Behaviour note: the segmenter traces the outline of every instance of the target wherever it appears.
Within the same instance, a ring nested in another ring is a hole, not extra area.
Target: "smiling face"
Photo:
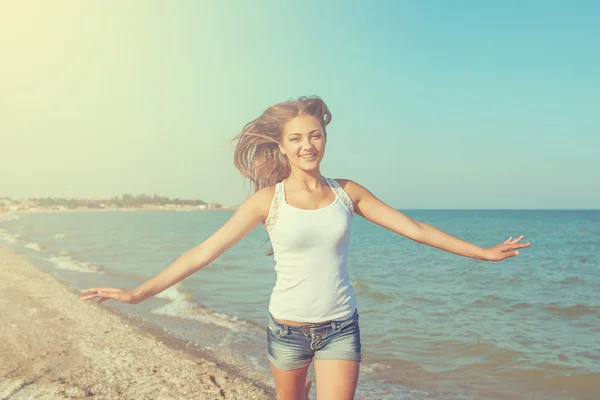
[[[312,116],[303,115],[294,118],[288,121],[283,127],[281,141],[279,146],[282,153],[286,155],[292,168],[298,168],[306,172],[314,171],[318,168],[325,152],[325,132],[319,120]]]

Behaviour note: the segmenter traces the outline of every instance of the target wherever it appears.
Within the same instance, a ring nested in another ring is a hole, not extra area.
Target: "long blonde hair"
[[[276,104],[270,107],[260,116],[246,125],[240,134],[231,141],[237,142],[234,154],[234,164],[241,173],[252,182],[255,191],[274,185],[289,176],[291,169],[287,156],[281,153],[279,146],[281,140],[283,127],[289,120],[295,117],[308,115],[317,118],[323,127],[325,140],[327,136],[325,128],[331,121],[331,113],[322,99],[316,96],[300,97],[296,99]]]

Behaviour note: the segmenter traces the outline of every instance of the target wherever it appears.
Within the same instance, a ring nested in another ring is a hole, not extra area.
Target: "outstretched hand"
[[[133,290],[122,289],[114,288],[102,287],[100,288],[93,288],[82,290],[81,293],[89,294],[86,296],[80,297],[80,300],[86,301],[95,299],[96,298],[100,298],[98,305],[105,301],[111,299],[115,300],[119,302],[131,304],[136,304],[140,301],[136,297]]]
[[[530,246],[530,242],[524,243],[519,243],[523,236],[523,235],[513,240],[513,238],[511,237],[501,244],[495,246],[484,250],[484,261],[501,261],[507,258],[513,257],[518,255],[519,253],[518,249],[528,247]]]

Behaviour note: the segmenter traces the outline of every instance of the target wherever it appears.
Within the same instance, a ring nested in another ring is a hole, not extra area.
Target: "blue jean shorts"
[[[354,311],[352,316],[343,320],[336,320],[325,323],[296,326],[284,325],[277,322],[269,312],[267,336],[269,359],[276,368],[283,370],[292,370],[304,367],[311,363],[313,357],[317,359],[324,359],[362,361],[359,321],[358,311]]]

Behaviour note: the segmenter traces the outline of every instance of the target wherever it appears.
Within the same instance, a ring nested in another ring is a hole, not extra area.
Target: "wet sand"
[[[78,292],[49,274],[30,265],[24,257],[0,246],[0,400],[39,399],[267,399],[274,398],[272,389],[243,376],[243,372],[210,359],[184,341],[146,326],[142,322],[112,312],[93,302],[80,301]]]

